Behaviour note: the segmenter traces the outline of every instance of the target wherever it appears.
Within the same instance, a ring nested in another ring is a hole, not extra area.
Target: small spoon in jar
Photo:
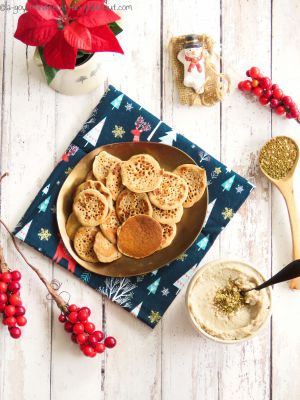
[[[300,259],[298,259],[293,261],[286,266],[268,280],[257,286],[253,288],[245,290],[242,290],[241,293],[244,294],[253,290],[260,290],[275,284],[286,281],[296,278],[300,276]]]

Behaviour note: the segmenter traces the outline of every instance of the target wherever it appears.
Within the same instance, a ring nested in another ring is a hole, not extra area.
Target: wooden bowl
[[[177,234],[174,240],[170,246],[164,249],[159,251],[148,257],[138,260],[124,256],[114,262],[106,264],[102,263],[92,263],[84,261],[75,253],[72,242],[69,238],[66,232],[66,222],[72,210],[73,199],[76,187],[84,181],[89,171],[91,171],[93,162],[95,157],[100,151],[104,150],[117,157],[123,160],[127,160],[132,156],[138,154],[145,153],[154,157],[165,170],[172,171],[179,165],[188,163],[195,164],[194,160],[182,151],[174,147],[159,143],[147,142],[125,142],[105,145],[96,149],[85,156],[81,160],[74,168],[69,175],[61,188],[57,202],[57,218],[60,234],[65,246],[76,262],[88,270],[100,275],[114,277],[126,277],[146,274],[155,270],[161,268],[177,258],[189,248],[194,242],[198,236],[202,228],[206,216],[208,201],[208,192],[206,187],[205,192],[201,199],[191,208],[185,209],[182,219],[177,225]]]

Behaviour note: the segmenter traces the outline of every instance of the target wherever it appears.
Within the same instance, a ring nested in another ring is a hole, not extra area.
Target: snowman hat
[[[190,34],[185,36],[185,42],[183,48],[185,49],[199,47],[197,48],[203,47],[201,42],[199,41],[198,36],[199,35],[194,34]]]

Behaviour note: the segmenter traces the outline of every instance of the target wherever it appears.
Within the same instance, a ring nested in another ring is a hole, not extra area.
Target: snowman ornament
[[[205,84],[205,51],[201,43],[198,39],[198,35],[186,35],[182,51],[181,49],[177,56],[178,60],[184,65],[184,79],[183,83],[185,87],[193,88],[197,94],[201,94],[204,92]]]

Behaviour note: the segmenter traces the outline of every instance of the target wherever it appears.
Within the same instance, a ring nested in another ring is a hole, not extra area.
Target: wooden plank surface
[[[260,174],[257,163],[258,149],[271,135],[286,134],[299,138],[299,127],[295,122],[281,119],[234,90],[222,105],[209,108],[180,107],[174,85],[167,45],[172,36],[193,32],[206,33],[214,38],[217,52],[221,51],[223,68],[232,76],[234,86],[252,64],[257,65],[281,85],[284,91],[299,100],[300,78],[299,32],[300,6],[297,0],[263,0],[213,0],[209,2],[194,0],[184,3],[178,0],[123,0],[132,8],[123,12],[125,29],[121,39],[126,52],[125,58],[115,57],[114,67],[109,71],[108,78],[96,92],[85,96],[69,97],[54,93],[42,80],[32,61],[33,50],[12,39],[18,16],[11,11],[0,12],[1,95],[1,172],[8,170],[10,175],[1,186],[1,215],[12,229],[68,144],[99,100],[108,82],[124,91],[209,152],[255,183],[256,189],[203,261],[221,257],[247,259],[268,276],[291,259],[290,235],[287,214],[282,198]],[[300,395],[300,384],[296,378],[300,372],[298,357],[300,343],[298,331],[300,316],[300,292],[291,292],[285,283],[275,288],[272,323],[255,339],[242,345],[223,346],[199,337],[185,315],[183,291],[165,315],[160,325],[153,331],[58,267],[26,246],[22,246],[28,257],[41,268],[49,279],[55,278],[64,283],[62,288],[72,294],[72,303],[91,306],[95,323],[118,338],[120,344],[115,350],[93,360],[86,359],[77,352],[57,321],[58,311],[45,299],[45,290],[15,255],[6,235],[2,230],[1,241],[7,249],[9,263],[21,267],[23,274],[23,297],[28,309],[28,323],[21,341],[10,340],[5,327],[0,328],[0,400],[114,399],[196,400],[233,400],[244,399],[267,400],[298,400]]]
[[[171,38],[191,32],[195,32],[211,34],[216,43],[215,51],[219,51],[220,35],[220,4],[218,0],[211,1],[208,9],[205,1],[194,0],[189,2],[189,7],[191,11],[189,16],[182,13],[183,7],[181,0],[168,0],[163,2],[164,6],[163,47],[163,119],[181,133],[185,135],[218,159],[220,155],[220,109],[219,105],[209,108],[193,108],[179,104],[177,92],[173,81],[172,68],[169,55],[168,46]],[[184,301],[185,291],[182,291],[168,311],[162,321],[162,399],[217,399],[218,393],[218,353],[217,346],[212,342],[200,338],[190,323],[184,307]],[[210,253],[205,257],[204,261],[208,261],[219,257],[219,241],[217,240]],[[200,12],[206,8],[206,12]]]
[[[300,292],[290,290],[285,283],[274,288],[274,295],[272,344],[272,369],[273,373],[272,390],[274,400],[280,400],[285,398],[296,400],[300,397],[300,383],[298,379],[293,379],[293,370],[298,371],[297,355],[300,350],[300,344],[298,332],[300,317]],[[299,23],[300,13],[300,5],[298,1],[291,0],[288,7],[284,7],[284,1],[277,1],[273,3],[272,46],[272,72],[273,80],[280,85],[285,93],[291,96],[299,103],[300,73],[299,74],[300,56],[294,45],[300,41]],[[277,271],[284,265],[291,260],[292,255],[291,238],[286,208],[282,197],[274,187],[272,193],[272,244],[273,272]],[[288,121],[273,117],[272,122],[272,136],[287,134],[299,142],[299,125],[292,121]],[[298,202],[298,210],[300,210],[300,184],[299,167],[295,186]]]

